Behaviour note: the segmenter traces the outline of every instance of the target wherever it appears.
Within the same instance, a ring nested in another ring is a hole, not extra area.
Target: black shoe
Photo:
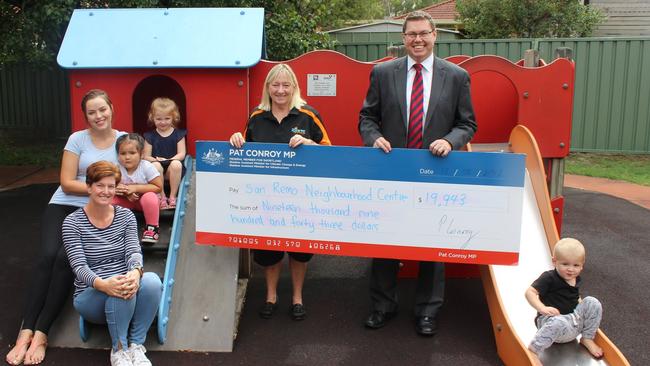
[[[304,304],[293,304],[290,310],[290,314],[293,320],[295,321],[299,321],[304,319],[306,315],[306,311],[303,305]]]
[[[262,318],[266,319],[270,319],[271,318],[278,307],[277,302],[277,298],[275,303],[267,302],[264,303],[259,312],[259,314]]]
[[[397,314],[394,312],[386,312],[374,310],[369,316],[365,322],[365,327],[373,329],[377,329],[381,328],[385,326],[386,322],[395,316]]]
[[[423,316],[421,317],[417,317],[415,327],[418,334],[425,336],[432,336],[436,334],[438,329],[437,328],[437,324],[435,318],[427,316]]]

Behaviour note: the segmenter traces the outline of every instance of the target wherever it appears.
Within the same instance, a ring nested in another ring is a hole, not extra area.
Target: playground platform
[[[367,365],[392,365],[396,364],[435,365],[471,364],[476,365],[500,365],[480,279],[450,279],[447,283],[447,302],[439,318],[441,332],[433,338],[421,338],[415,334],[411,314],[414,280],[400,281],[400,292],[403,301],[399,316],[382,329],[374,331],[365,329],[362,324],[369,307],[368,290],[369,260],[361,258],[318,256],[311,262],[304,295],[309,315],[304,322],[293,322],[288,315],[290,292],[288,278],[283,277],[279,290],[280,310],[272,320],[261,320],[256,311],[263,300],[264,286],[261,275],[251,279],[233,353],[151,352],[150,357],[154,365]],[[636,204],[620,198],[594,191],[598,186],[589,186],[584,179],[567,176],[565,180],[565,214],[562,236],[577,236],[587,245],[588,254],[583,292],[598,298],[604,303],[604,318],[601,327],[626,356],[631,364],[650,364],[650,353],[647,348],[650,295],[642,290],[650,276],[648,242],[650,235],[650,209],[647,205],[648,187],[630,187],[622,189],[621,193],[630,194],[638,188]],[[4,295],[0,301],[0,348],[6,355],[18,329],[33,257],[37,249],[40,226],[40,215],[56,185],[57,171],[37,169],[31,175],[24,169],[20,180],[12,168],[0,167],[0,211],[3,235],[1,240],[3,251],[0,268],[0,290]],[[48,352],[45,365],[69,365],[108,364],[108,351],[52,348]],[[599,186],[606,191],[612,184]]]

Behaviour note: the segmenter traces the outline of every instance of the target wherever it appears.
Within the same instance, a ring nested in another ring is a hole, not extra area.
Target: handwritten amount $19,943
[[[417,203],[427,206],[440,207],[464,207],[467,203],[467,195],[464,193],[455,193],[449,192],[445,193],[433,192],[427,192],[422,195],[422,194],[417,197]]]

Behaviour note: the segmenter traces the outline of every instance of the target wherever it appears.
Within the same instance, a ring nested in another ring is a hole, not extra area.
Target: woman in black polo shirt
[[[297,79],[292,69],[286,64],[281,63],[273,67],[269,72],[265,81],[260,104],[250,115],[244,134],[237,132],[230,137],[230,142],[234,147],[241,148],[245,142],[288,143],[290,147],[294,148],[301,145],[331,145],[328,135],[321,121],[320,115],[302,99]],[[268,319],[272,317],[278,306],[277,301],[277,288],[284,251],[253,250],[255,262],[265,267],[265,274],[267,289],[266,300],[259,313],[262,318]],[[293,288],[291,315],[294,320],[301,320],[305,318],[306,312],[303,305],[302,290],[308,262],[314,254],[307,253],[288,252]]]

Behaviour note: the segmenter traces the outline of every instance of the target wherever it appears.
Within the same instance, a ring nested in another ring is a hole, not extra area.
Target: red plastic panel
[[[473,264],[447,263],[445,265],[445,278],[479,278],[480,274],[479,265]],[[397,276],[400,278],[417,278],[419,270],[419,262],[417,261],[404,260]]]
[[[445,274],[447,278],[480,278],[480,272],[479,265],[473,264],[447,263],[449,264],[445,264]]]
[[[75,70],[70,72],[73,130],[85,129],[85,121],[78,107],[83,93],[92,88],[106,89],[113,100],[115,107],[114,127],[121,130],[142,132],[145,128],[142,116],[152,98],[165,94],[148,78],[161,76],[168,79],[167,85],[177,84],[180,88],[172,88],[171,96],[178,99],[188,133],[188,150],[194,154],[194,141],[201,139],[225,140],[235,131],[243,130],[248,114],[259,102],[263,82],[267,72],[276,63],[263,61],[248,70],[236,69],[141,69]],[[569,60],[559,59],[546,66],[537,68],[522,68],[505,59],[494,56],[480,56],[476,57],[456,56],[449,59],[469,71],[472,76],[472,97],[475,104],[479,129],[473,142],[505,142],[512,126],[518,122],[528,127],[536,135],[543,157],[563,157],[568,154],[570,140],[574,66]],[[314,51],[287,62],[296,70],[304,98],[320,112],[333,143],[339,145],[357,146],[361,144],[357,129],[358,116],[369,82],[369,73],[374,63],[358,62],[334,51]],[[311,74],[337,74],[337,95],[333,97],[307,96],[307,75]]]
[[[357,128],[359,115],[369,83],[369,77],[371,69],[374,64],[361,62],[351,59],[344,55],[333,51],[314,51],[287,62],[296,73],[303,98],[320,113],[333,145],[358,146],[362,144]],[[336,97],[307,95],[307,74],[336,74]],[[259,104],[264,81],[269,70],[277,63],[268,61],[263,61],[250,69],[250,103],[251,109]]]
[[[455,56],[450,56],[444,59],[455,64],[458,64],[471,58],[471,56],[463,55],[453,55]]]
[[[472,90],[472,102],[474,107],[478,125],[477,132],[472,140],[472,143],[487,143],[504,142],[508,141],[512,129],[517,124],[518,106],[518,100],[517,91],[512,81],[502,74],[488,70],[476,72],[471,76]]]
[[[522,59],[514,63],[519,66],[524,67],[525,60],[523,59]],[[543,59],[539,59],[539,63],[538,66],[546,66],[547,64]]]
[[[496,142],[487,138],[491,136],[501,136],[504,130],[512,128],[512,116],[504,120],[504,113],[498,109],[501,104],[511,105],[512,93],[509,85],[502,93],[494,87],[493,81],[504,79],[509,80],[517,95],[517,114],[514,120],[530,129],[538,143],[543,157],[564,157],[569,154],[574,83],[574,64],[566,59],[558,59],[545,66],[534,68],[524,68],[498,56],[476,56],[458,64],[467,70],[472,78],[472,98],[478,98],[476,109],[478,128],[477,138],[471,142],[484,142],[488,143],[505,142],[507,138]],[[489,97],[495,100],[495,104],[484,103]],[[482,75],[486,73],[494,74],[493,78]],[[503,87],[509,83],[502,82]]]
[[[559,236],[562,237],[561,233],[562,233],[563,210],[564,208],[564,196],[557,196],[551,200],[551,208],[552,206],[554,220],[558,231]]]
[[[392,56],[388,56],[381,58],[371,62],[373,63],[379,63],[392,60],[396,58]]]
[[[172,97],[185,95],[185,105],[179,101],[181,111],[185,111],[182,119],[188,132],[188,152],[194,156],[195,150],[194,141],[199,140],[227,140],[234,131],[241,130],[246,123],[249,111],[247,73],[247,69],[144,69],[122,70],[76,70],[70,72],[72,116],[72,131],[86,128],[86,123],[80,108],[81,97],[89,90],[97,87],[108,92],[114,105],[114,113],[113,124],[114,128],[125,131],[142,131],[142,113],[146,111],[151,100],[155,97],[169,95],[169,90],[158,90],[155,83],[148,84],[149,77],[162,75],[177,83],[180,89],[172,92]],[[134,108],[138,119],[134,121]]]
[[[398,278],[417,278],[419,271],[419,261],[403,260],[401,262],[402,265],[399,270],[398,274]]]

